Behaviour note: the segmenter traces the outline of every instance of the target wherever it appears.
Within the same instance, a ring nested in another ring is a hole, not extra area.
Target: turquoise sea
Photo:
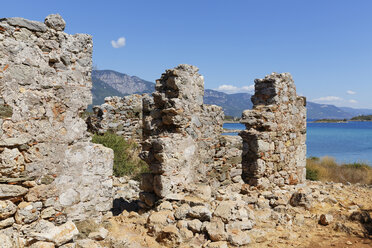
[[[372,122],[359,122],[337,123],[309,123],[307,125],[307,157],[314,156],[318,157],[327,156],[333,157],[339,162],[366,162],[372,165]],[[223,128],[230,129],[237,129],[241,130],[245,129],[244,125],[237,123],[225,123]],[[237,135],[237,133],[228,133],[231,135]]]

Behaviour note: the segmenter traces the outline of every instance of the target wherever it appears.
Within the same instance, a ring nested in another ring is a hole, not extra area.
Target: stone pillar
[[[203,105],[204,85],[204,78],[198,72],[198,68],[190,65],[180,65],[175,68],[166,71],[156,83],[156,91],[153,95],[154,101],[146,100],[144,104],[144,124],[147,138],[142,145],[143,151],[141,157],[148,163],[151,170],[151,174],[146,175],[143,189],[148,192],[154,191],[160,198],[175,199],[180,199],[182,190],[193,184],[205,182],[209,163],[215,151],[211,147],[218,141],[217,136],[222,132],[223,114],[221,107]]]
[[[239,134],[243,139],[243,153],[242,157],[243,179],[246,183],[266,188],[275,185],[296,184],[304,182],[306,173],[306,98],[297,96],[293,79],[289,73],[283,73],[281,74],[273,73],[264,78],[255,80],[255,93],[252,97],[252,101],[254,105],[252,110],[243,111],[241,123],[245,124],[246,129]]]
[[[36,184],[26,184],[33,186],[23,198],[19,196],[14,201],[40,202],[42,207],[32,213],[37,213],[46,207],[52,207],[56,213],[69,219],[76,220],[97,216],[110,210],[112,203],[112,176],[113,153],[111,149],[91,143],[84,120],[79,117],[92,101],[91,89],[92,41],[91,35],[81,34],[71,35],[64,33],[65,21],[58,15],[50,15],[45,19],[45,23],[18,18],[0,19],[0,156],[10,158],[10,156],[17,157],[14,161],[0,160],[0,172],[3,182],[15,178],[20,186],[24,180],[34,180]]]

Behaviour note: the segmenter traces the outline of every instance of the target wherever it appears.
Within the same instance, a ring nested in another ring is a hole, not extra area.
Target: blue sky
[[[305,95],[311,101],[346,106],[372,108],[372,20],[372,0],[356,0],[352,1],[340,0],[236,0],[232,1],[192,0],[184,1],[168,0],[98,1],[70,0],[58,1],[19,0],[1,2],[0,17],[12,17],[16,16],[42,21],[49,13],[61,13],[67,24],[65,32],[72,33],[87,33],[93,35],[94,47],[93,63],[100,69],[110,69],[136,76],[154,82],[167,68],[171,68],[181,63],[193,64],[200,68],[200,73],[205,76],[205,88],[225,90],[225,92],[250,91],[254,78],[261,78],[272,72],[290,72],[294,78],[299,93]]]

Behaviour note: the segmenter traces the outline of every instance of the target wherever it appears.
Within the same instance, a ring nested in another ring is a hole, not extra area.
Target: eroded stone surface
[[[40,201],[44,207],[53,207],[56,212],[63,212],[57,216],[66,216],[70,219],[78,220],[90,216],[98,216],[110,209],[112,203],[111,182],[113,154],[111,150],[89,142],[90,140],[85,122],[80,116],[92,100],[91,90],[92,44],[91,36],[84,34],[71,35],[64,33],[65,22],[59,14],[46,16],[44,23],[18,18],[0,19],[0,170],[0,175],[3,181],[18,184],[31,180],[37,183],[29,190],[18,185],[0,184],[0,199],[12,199],[19,202],[25,200],[30,204],[24,208],[19,208],[15,217],[18,223],[30,223],[39,218],[41,209],[27,209]],[[15,178],[12,182],[7,178]],[[25,199],[21,198],[27,193]]]
[[[255,93],[252,97],[253,109],[244,111],[242,115],[242,122],[247,128],[239,134],[243,139],[243,178],[247,183],[267,188],[273,185],[298,184],[304,182],[306,173],[306,146],[305,142],[306,138],[306,98],[297,96],[295,86],[292,78],[289,73],[283,73],[281,74],[273,73],[264,78],[255,80]]]
[[[220,107],[205,105],[203,103],[204,87],[204,79],[198,72],[196,67],[188,65],[179,65],[178,67],[166,71],[156,83],[156,91],[153,95],[153,103],[145,97],[143,105],[144,132],[146,139],[143,144],[142,158],[148,163],[153,175],[153,190],[159,197],[172,199],[176,199],[180,197],[180,192],[188,185],[207,181],[207,172],[212,169],[207,166],[212,160],[214,154],[214,150],[209,148],[217,143],[217,137],[222,131],[223,114]],[[152,188],[148,186],[144,188]]]

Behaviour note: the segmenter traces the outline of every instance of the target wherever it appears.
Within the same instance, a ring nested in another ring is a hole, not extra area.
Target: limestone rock
[[[251,220],[245,219],[247,220],[239,221],[235,221],[231,222],[225,226],[227,232],[231,233],[237,230],[240,231],[249,230],[253,228],[253,222]]]
[[[17,210],[17,208],[15,204],[8,200],[4,201],[0,201],[0,220],[3,220],[13,215]]]
[[[168,210],[161,210],[163,211],[155,212],[151,213],[148,218],[147,221],[148,226],[151,231],[152,232],[157,233],[161,231],[164,227],[175,222],[174,215],[173,217],[173,212]]]
[[[189,242],[194,236],[193,237],[193,232],[189,230],[186,228],[181,228],[179,231],[183,243]]]
[[[44,209],[41,211],[41,213],[40,217],[44,219],[47,219],[52,217],[57,213],[53,207],[49,207]]]
[[[9,237],[6,235],[2,233],[0,233],[0,243],[2,248],[13,248],[14,246],[13,242],[10,237]]]
[[[168,201],[165,201],[163,202],[157,207],[158,211],[163,210],[173,210],[173,208],[172,203]]]
[[[18,17],[14,17],[12,18],[6,18],[6,20],[10,25],[14,26],[23,27],[28,29],[32,31],[40,32],[44,32],[48,29],[47,28],[43,23],[35,21],[31,21],[23,18]]]
[[[188,216],[192,218],[196,218],[203,221],[207,221],[211,219],[212,215],[212,214],[208,207],[204,206],[195,206],[191,208],[189,214],[188,212]]]
[[[29,247],[32,248],[53,248],[55,247],[54,243],[50,242],[39,241],[34,243]]]
[[[181,219],[185,219],[187,215],[188,215],[191,210],[190,206],[187,204],[182,204],[181,206],[176,209],[174,214],[175,218],[179,220]]]
[[[73,239],[73,237],[77,235],[79,232],[75,225],[72,221],[69,221],[64,224],[60,226],[54,226],[54,227],[47,230],[43,230],[43,232],[41,233],[33,233],[32,236],[36,239],[42,241],[48,241],[52,242],[58,246],[62,245],[69,241]]]
[[[329,214],[323,214],[320,216],[319,223],[320,224],[325,226],[331,224],[333,220],[333,216]]]
[[[26,200],[30,202],[45,200],[51,197],[55,196],[57,190],[56,189],[54,186],[55,185],[49,185],[41,184],[43,185],[38,185],[30,189],[25,197]]]
[[[91,232],[88,237],[91,239],[93,239],[99,241],[103,240],[107,237],[108,233],[108,230],[102,227],[101,227],[95,232]]]
[[[15,222],[14,218],[12,217],[10,218],[8,218],[0,221],[0,229],[3,229],[7,227],[12,226]]]
[[[18,205],[18,209],[15,216],[15,219],[18,224],[28,224],[38,219],[40,215],[40,210],[42,206],[42,203],[40,202],[34,203],[26,202],[22,202]]]
[[[50,14],[52,15],[48,15],[45,19],[45,24],[49,27],[57,31],[63,31],[65,28],[66,24],[62,17],[58,14]]]
[[[210,222],[205,224],[205,229],[208,234],[210,239],[213,241],[222,241],[227,240],[228,237],[226,232],[225,231],[224,224],[221,220],[217,220],[217,221]]]
[[[169,225],[169,226],[164,227],[159,233],[157,236],[156,241],[163,244],[167,246],[172,246],[174,247],[179,245],[181,241],[181,236],[177,228],[173,225]]]
[[[14,177],[18,177],[23,170],[24,172],[24,158],[17,148],[9,149],[7,148],[6,147],[2,153],[0,153],[0,162],[1,160],[0,169],[0,174],[3,176]]]
[[[311,201],[309,197],[304,193],[300,192],[294,192],[292,196],[289,203],[293,206],[296,207],[300,206],[301,207],[305,207],[303,208],[309,209],[311,206]]]
[[[0,199],[17,197],[25,195],[28,191],[29,190],[25,188],[17,185],[0,184]]]
[[[235,203],[231,201],[222,201],[217,207],[213,214],[215,216],[220,217],[226,224],[232,217],[232,211],[235,206]]]
[[[188,222],[188,228],[193,232],[199,233],[201,230],[202,226],[202,222],[200,220],[196,219],[193,220]]]
[[[232,245],[237,246],[241,246],[248,245],[251,241],[250,237],[247,232],[237,231],[233,231],[235,232],[228,233],[228,240]]]

